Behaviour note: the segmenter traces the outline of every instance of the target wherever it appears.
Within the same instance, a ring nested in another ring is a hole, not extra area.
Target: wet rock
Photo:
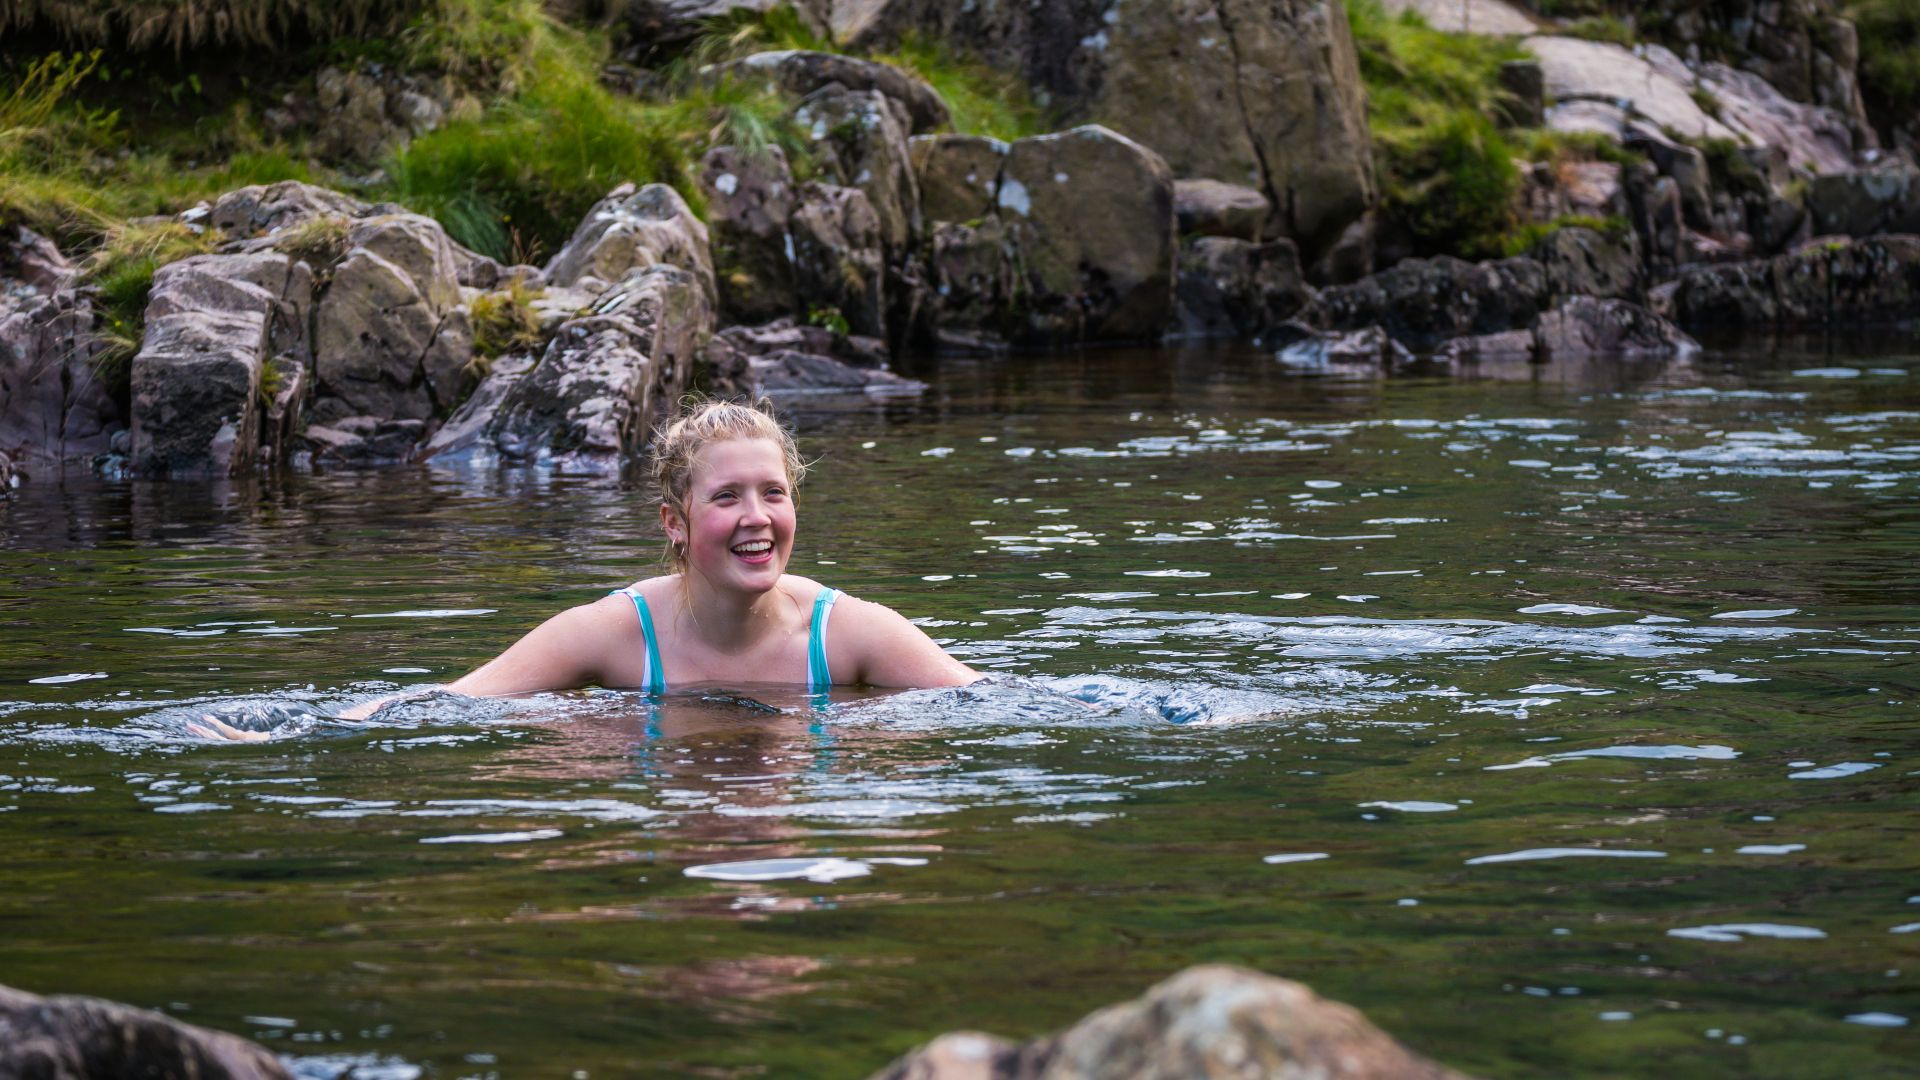
[[[805,50],[786,50],[753,54],[725,66],[724,71],[739,76],[759,76],[797,96],[805,97],[833,84],[850,92],[876,91],[897,106],[898,114],[909,134],[928,133],[951,123],[951,112],[946,102],[930,85],[913,74],[883,62],[839,54]]]
[[[1543,360],[1596,355],[1613,356],[1685,356],[1699,351],[1699,345],[1671,322],[1647,309],[1623,300],[1575,297],[1541,316],[1532,331],[1534,357]]]
[[[1060,133],[1017,140],[1010,147],[996,203],[1018,257],[1027,306],[1015,335],[1031,343],[1157,338],[1170,319],[1175,248],[1172,179],[1165,163],[1149,149],[1107,128],[1091,125]]]
[[[1532,359],[1535,353],[1535,339],[1532,329],[1521,329],[1452,339],[1443,343],[1432,353],[1432,358],[1437,364],[1447,365],[1491,360]]]
[[[1007,142],[984,136],[941,134],[915,137],[909,140],[909,154],[920,194],[923,222],[972,222],[989,215],[994,205],[1000,173],[1009,148]]]
[[[19,468],[34,462],[80,461],[109,452],[112,435],[128,424],[120,395],[125,393],[125,367],[119,368],[120,387],[113,387],[114,373],[105,346],[95,335],[95,316],[89,294],[62,287],[45,293],[26,286],[19,291],[0,291],[0,452],[8,453]]]
[[[12,459],[7,452],[0,450],[0,500],[4,500],[9,497],[12,488],[17,486],[20,478]]]
[[[809,182],[800,186],[791,221],[795,283],[800,305],[810,313],[838,312],[854,333],[886,338],[887,334],[885,284],[886,259],[881,223],[865,193],[855,188]]]
[[[366,416],[352,416],[339,419],[328,425],[310,425],[303,433],[311,461],[317,464],[375,465],[403,462],[410,457],[427,430],[425,422],[418,420],[388,419]]]
[[[724,145],[712,149],[703,157],[699,182],[707,203],[709,235],[717,287],[720,320],[725,323],[762,322],[795,312],[798,303],[790,222],[796,198],[795,186],[784,153],[776,146],[755,153]]]
[[[1154,150],[1177,174],[1256,187],[1277,210],[1268,221],[1275,233],[1292,237],[1311,259],[1375,200],[1371,150],[1357,60],[1343,6],[1323,0],[1179,0],[1145,5],[1069,4],[956,4],[946,0],[837,0],[830,15],[836,40],[853,48],[890,47],[910,33],[948,42],[974,53],[999,69],[1018,73],[1067,122],[1101,124]]]
[[[778,352],[795,351],[830,357],[858,368],[871,369],[885,368],[889,359],[886,341],[877,338],[843,333],[826,327],[802,324],[791,318],[784,318],[759,326],[735,326],[719,331],[715,336],[750,357],[768,356]]]
[[[795,118],[808,128],[823,178],[837,185],[863,191],[875,216],[886,251],[894,257],[906,251],[920,227],[920,200],[907,143],[907,131],[888,106],[888,98],[876,91],[850,91],[832,84],[807,97],[796,110]]]
[[[43,997],[0,986],[0,1077],[42,1080],[84,1080],[95,1077],[195,1077],[201,1080],[289,1080],[289,1074],[271,1052],[242,1038],[178,1022],[161,1014],[95,998],[72,996]]]
[[[798,396],[853,393],[885,397],[910,396],[925,392],[927,384],[886,371],[853,366],[831,357],[794,350],[780,350],[749,359],[749,376],[755,395],[762,394],[779,400]]]
[[[329,425],[349,415],[423,420],[446,415],[471,387],[472,332],[461,292],[458,253],[436,222],[416,215],[396,213],[356,221],[349,235],[349,249],[315,311],[315,363],[319,395],[314,411],[316,422]]]
[[[1548,294],[1556,299],[1580,295],[1604,298],[1637,298],[1642,291],[1642,269],[1636,238],[1630,231],[1615,236],[1580,226],[1557,229],[1541,240],[1530,254],[1544,269]]]
[[[1172,334],[1190,338],[1258,338],[1299,311],[1312,295],[1302,273],[1297,250],[1291,241],[1281,240],[1264,243],[1221,237],[1203,237],[1187,242],[1182,249],[1176,292],[1176,312]]]
[[[1407,1050],[1349,1006],[1323,999],[1301,984],[1228,965],[1193,967],[1153,987],[1138,999],[1097,1011],[1065,1031],[1018,1046],[977,1033],[949,1034],[874,1074],[873,1080],[1078,1080],[1122,1076],[1151,1080],[1203,1077],[1270,1078],[1314,1077],[1329,1080],[1463,1080],[1461,1075]]]
[[[697,352],[713,331],[713,309],[700,280],[682,267],[660,264],[632,272],[604,295],[593,313],[565,323],[536,363],[531,356],[502,357],[471,397],[430,440],[423,454],[435,459],[534,464],[565,471],[603,472],[615,469],[641,450],[654,422],[687,392]]]
[[[1775,258],[1684,269],[1673,286],[1669,302],[1674,320],[1685,326],[1708,325],[1791,328],[1837,325],[1910,323],[1920,317],[1920,236],[1899,234],[1853,240],[1819,239]]]
[[[307,364],[294,357],[278,356],[269,362],[264,373],[263,388],[266,398],[261,431],[260,451],[262,463],[275,464],[285,460],[292,435],[302,429],[306,403],[311,392],[312,382]]]
[[[1305,321],[1328,330],[1347,331],[1376,325],[1384,328],[1394,339],[1416,349],[1430,349],[1447,338],[1529,327],[1550,297],[1546,271],[1539,262],[1521,257],[1473,264],[1444,255],[1433,259],[1409,259],[1351,285],[1324,288],[1302,316]]]
[[[1862,237],[1880,233],[1920,233],[1920,169],[1909,163],[1896,163],[1869,170],[1853,171],[1815,178],[1807,193],[1807,205],[1815,234]]]
[[[1020,288],[1009,225],[999,216],[990,216],[976,224],[946,223],[935,226],[930,243],[929,263],[935,295],[931,315],[937,347],[950,352],[1004,351],[1017,319]]]
[[[1270,208],[1264,195],[1256,189],[1212,180],[1175,180],[1174,187],[1174,202],[1177,225],[1181,236],[1229,237],[1245,240],[1257,240],[1262,233],[1265,220]]]
[[[1368,365],[1390,370],[1411,365],[1415,360],[1413,353],[1377,325],[1358,330],[1321,332],[1281,348],[1275,358],[1288,367],[1305,370],[1323,369],[1335,365]]]
[[[640,187],[623,182],[596,204],[544,270],[545,283],[566,288],[584,284],[590,278],[602,284],[619,281],[632,270],[659,264],[673,265],[687,271],[699,282],[710,300],[716,293],[707,227],[693,214],[676,190],[664,184],[650,184]]]

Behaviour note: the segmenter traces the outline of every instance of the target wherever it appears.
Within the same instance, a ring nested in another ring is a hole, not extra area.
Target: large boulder
[[[1577,226],[1557,229],[1541,240],[1529,254],[1544,268],[1548,293],[1555,298],[1578,296],[1636,299],[1643,293],[1642,268],[1636,234],[1624,230],[1615,235]]]
[[[830,15],[836,40],[855,48],[888,47],[915,33],[965,47],[1003,70],[1019,72],[1041,100],[1069,123],[1096,122],[1153,148],[1179,176],[1214,179],[1258,188],[1275,208],[1268,227],[1293,238],[1311,259],[1375,199],[1363,87],[1344,8],[1337,0],[1176,0],[1147,4],[1108,0],[1053,5],[1004,0],[959,4],[944,0],[835,0]]]
[[[944,1035],[877,1072],[871,1080],[1087,1080],[1125,1076],[1134,1080],[1185,1080],[1214,1077],[1335,1080],[1464,1080],[1462,1075],[1412,1053],[1349,1006],[1321,998],[1302,984],[1223,964],[1190,968],[1149,989],[1141,998],[1099,1010],[1068,1029],[1021,1045],[971,1032]]]
[[[620,280],[631,271],[661,263],[687,270],[701,285],[710,301],[716,292],[707,226],[696,217],[679,194],[668,185],[622,183],[596,204],[543,271],[546,285],[598,288]]]
[[[1428,259],[1409,259],[1353,284],[1323,289],[1301,318],[1320,329],[1343,331],[1379,325],[1397,340],[1416,350],[1430,349],[1446,338],[1488,333],[1530,326],[1550,300],[1546,271],[1538,261],[1521,257],[1472,264],[1447,255]]]
[[[796,310],[795,253],[789,226],[797,194],[784,152],[774,146],[755,152],[729,146],[712,148],[702,159],[699,183],[706,201],[719,316],[723,323],[758,323],[790,314]]]
[[[928,259],[934,295],[931,316],[935,346],[947,352],[1004,349],[1021,300],[1022,288],[1010,225],[1002,217],[992,214],[973,223],[951,222],[936,224],[930,238]]]
[[[120,396],[110,384],[110,354],[95,333],[95,316],[89,294],[62,287],[44,293],[28,288],[15,293],[0,293],[0,452],[9,453],[18,465],[88,459],[108,452],[113,434],[126,428],[127,422]]]
[[[1806,202],[1815,234],[1862,237],[1880,233],[1920,233],[1920,168],[1901,162],[1867,170],[1852,171],[1816,178],[1808,190]]]
[[[795,119],[807,128],[814,147],[822,180],[863,191],[878,221],[882,241],[892,262],[907,251],[919,229],[921,217],[920,199],[907,143],[908,133],[880,92],[871,90],[850,90],[832,83],[806,98],[795,111]]]
[[[1313,295],[1306,283],[1293,242],[1284,239],[1263,243],[1223,237],[1201,237],[1187,242],[1182,248],[1176,291],[1176,310],[1172,335],[1189,338],[1257,338],[1296,314]]]
[[[391,214],[355,220],[347,239],[348,253],[333,271],[332,281],[316,307],[314,348],[318,395],[313,419],[324,425],[352,416],[424,421],[448,414],[472,386],[472,332],[460,285],[460,254],[436,222],[414,214]]]
[[[290,1075],[271,1051],[241,1038],[176,1021],[161,1014],[95,998],[72,996],[43,997],[0,986],[0,1077],[39,1080],[87,1080],[98,1077],[193,1077],[199,1080],[290,1080]]]
[[[1171,312],[1175,243],[1172,179],[1168,166],[1148,148],[1110,129],[1092,124],[1061,133],[1021,139],[1010,145],[996,203],[1016,251],[1027,304],[1015,337],[1036,343],[1154,338],[1163,331]]]
[[[430,458],[533,464],[566,471],[612,471],[641,451],[654,423],[688,391],[696,354],[713,330],[713,309],[704,286],[693,273],[673,265],[659,264],[631,272],[604,295],[591,313],[565,323],[537,361],[530,355],[503,357],[459,411],[431,439],[423,452]]]
[[[854,333],[887,337],[886,254],[881,222],[866,194],[856,188],[809,182],[800,186],[791,219],[792,256],[797,295],[808,316],[826,315],[829,308],[843,318]]]
[[[850,91],[876,91],[895,107],[896,115],[911,134],[928,133],[951,123],[951,110],[936,90],[917,76],[883,62],[839,54],[807,50],[781,50],[754,54],[723,66],[722,71],[735,77],[759,77],[798,97],[805,97],[833,84]]]
[[[1770,259],[1686,268],[1669,288],[1666,300],[1672,318],[1684,326],[1709,325],[1786,328],[1912,322],[1920,310],[1920,236],[1897,234],[1854,240],[1818,240]]]
[[[278,354],[299,361],[307,353],[306,315],[312,291],[312,277],[305,265],[277,253],[196,256],[167,265],[156,272],[145,316],[145,334],[131,371],[131,464],[136,472],[151,475],[232,475],[250,468],[257,459],[261,432],[261,387],[267,363]]]
[[[993,208],[1000,175],[1009,148],[1007,143],[990,137],[950,134],[916,136],[909,140],[909,155],[920,195],[923,221],[927,223],[976,221],[990,214]]]

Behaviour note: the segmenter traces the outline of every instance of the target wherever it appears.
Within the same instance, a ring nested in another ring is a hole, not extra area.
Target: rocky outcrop
[[[872,90],[849,90],[833,83],[805,98],[796,110],[794,118],[807,128],[817,159],[817,166],[823,181],[863,191],[875,215],[890,263],[905,253],[919,230],[921,209],[907,142],[908,132],[882,93]]]
[[[232,475],[252,467],[260,446],[262,381],[268,362],[278,354],[303,363],[310,350],[307,314],[314,282],[306,265],[276,253],[196,256],[167,265],[156,272],[145,316],[145,334],[131,371],[131,466],[144,475]]]
[[[51,241],[22,227],[0,240],[0,453],[9,456],[8,477],[18,477],[17,469],[30,463],[84,460],[108,452],[114,434],[126,428],[121,388],[110,386],[125,357],[116,358],[95,334],[95,318],[90,293],[72,288],[75,269]]]
[[[1182,247],[1176,290],[1176,311],[1171,335],[1186,338],[1235,338],[1256,340],[1300,311],[1313,294],[1304,279],[1297,251],[1291,241],[1279,240],[1264,243],[1221,237],[1202,237],[1188,242]]]
[[[796,96],[804,98],[832,85],[848,91],[879,93],[893,106],[896,118],[910,134],[928,133],[951,123],[951,110],[935,89],[916,76],[886,63],[852,56],[808,50],[785,50],[753,54],[724,66],[719,72],[738,78],[760,78]]]
[[[1603,233],[1586,227],[1569,227],[1556,230],[1540,241],[1530,254],[1543,267],[1548,295],[1558,298],[1585,296],[1604,298],[1639,299],[1643,294],[1643,272],[1636,234],[1624,230],[1617,234]]]
[[[1532,329],[1533,353],[1539,360],[1592,356],[1686,356],[1698,351],[1699,345],[1668,320],[1644,308],[1622,300],[1575,297],[1543,314]]]
[[[0,1077],[42,1080],[85,1080],[96,1077],[195,1077],[201,1080],[289,1080],[289,1074],[271,1052],[242,1038],[178,1022],[161,1014],[95,998],[71,996],[42,997],[0,986]]]
[[[851,47],[888,46],[915,32],[964,47],[1004,70],[1020,72],[1040,100],[1071,122],[1097,122],[1154,149],[1179,176],[1214,179],[1257,188],[1275,208],[1268,225],[1274,234],[1291,236],[1311,259],[1373,203],[1374,185],[1363,91],[1344,9],[1336,0],[1175,0],[1147,5],[1104,0],[1072,4],[1033,4],[1020,0],[986,0],[964,5],[938,0],[835,0],[830,15],[836,40]]]
[[[1920,235],[1895,234],[1855,240],[1819,240],[1774,258],[1686,268],[1675,281],[1661,287],[1656,297],[1675,321],[1685,326],[1726,325],[1753,328],[1805,328],[1838,325],[1910,323],[1920,318]]]
[[[728,145],[712,148],[702,159],[699,183],[706,202],[719,315],[723,324],[760,323],[797,311],[795,254],[790,225],[797,195],[786,157],[777,146],[751,153]]]
[[[540,465],[564,471],[611,471],[640,451],[655,421],[688,390],[696,354],[713,330],[713,309],[703,284],[692,272],[667,263],[632,271],[604,295],[591,313],[565,323],[537,360],[529,354],[501,358],[471,397],[425,446],[424,455],[434,459]]]
[[[839,315],[855,333],[887,338],[886,255],[882,225],[865,193],[856,188],[809,182],[801,186],[791,220],[792,260],[797,293],[810,318]]]
[[[707,227],[695,216],[678,193],[668,185],[623,183],[594,205],[571,237],[544,268],[544,283],[562,287],[587,287],[591,292],[620,280],[633,270],[659,264],[673,265],[690,273],[711,299],[716,294]]]
[[[1224,965],[1193,967],[1149,989],[1141,998],[1097,1011],[1067,1030],[1020,1045],[970,1031],[944,1035],[876,1073],[871,1080],[1089,1080],[1096,1077],[1132,1077],[1141,1080],[1171,1080],[1202,1077],[1345,1080],[1464,1080],[1462,1075],[1412,1053],[1349,1006],[1321,998],[1302,984]]]
[[[205,206],[187,211],[182,217],[190,223],[209,226],[229,238],[240,239],[272,233],[313,217],[355,218],[374,213],[401,212],[399,207],[390,205],[372,206],[332,190],[296,181],[286,181],[273,184],[248,186],[226,193]]]
[[[1418,351],[1431,349],[1444,339],[1528,327],[1551,300],[1545,267],[1533,259],[1515,258],[1473,264],[1445,255],[1429,259],[1409,259],[1353,284],[1323,289],[1300,318],[1323,330],[1349,331],[1378,325],[1398,341]]]

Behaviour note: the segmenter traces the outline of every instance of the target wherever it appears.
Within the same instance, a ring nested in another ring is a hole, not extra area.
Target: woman
[[[806,469],[791,437],[764,407],[707,400],[695,404],[656,436],[652,464],[672,571],[553,616],[491,661],[449,685],[448,690],[478,697],[600,685],[664,693],[671,687],[717,682],[787,682],[819,692],[834,684],[863,684],[887,688],[964,686],[982,676],[950,656],[897,612],[786,573],[796,532],[794,492]],[[269,733],[240,731],[211,716],[189,730],[206,737],[264,739]],[[364,719],[385,701],[376,701],[345,712],[343,719]]]

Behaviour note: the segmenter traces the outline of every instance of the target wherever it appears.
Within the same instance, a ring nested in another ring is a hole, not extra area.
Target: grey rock
[[[396,419],[365,416],[342,417],[329,425],[311,425],[302,433],[312,461],[316,464],[376,465],[405,461],[411,456],[427,431],[427,423],[417,419]]]
[[[758,76],[801,98],[832,85],[855,92],[874,91],[897,105],[909,134],[928,133],[951,123],[950,108],[937,92],[920,77],[883,62],[847,55],[805,50],[782,50],[754,54],[726,65],[722,71],[737,76]]]
[[[1301,270],[1297,249],[1288,239],[1262,243],[1222,237],[1200,237],[1183,245],[1176,291],[1176,312],[1173,335],[1191,338],[1256,338],[1295,315],[1312,296]]]
[[[1807,206],[1815,234],[1863,237],[1879,233],[1920,233],[1920,168],[1901,162],[1875,168],[1817,177],[1807,191]]]
[[[11,490],[17,486],[23,474],[16,467],[10,455],[5,450],[0,450],[0,500],[4,500],[10,497]]]
[[[1636,299],[1642,292],[1642,269],[1636,237],[1630,231],[1614,236],[1583,227],[1569,227],[1556,230],[1541,240],[1530,254],[1544,268],[1549,296],[1560,298],[1582,295],[1604,298]]]
[[[425,456],[440,459],[494,460],[538,465],[564,471],[612,471],[641,450],[654,422],[687,392],[698,351],[713,331],[713,307],[699,279],[683,268],[660,263],[631,273],[609,289],[592,314],[566,322],[536,363],[530,357],[504,358],[425,448]]]
[[[1000,216],[990,216],[976,223],[942,223],[933,228],[928,259],[934,294],[931,317],[936,337],[949,352],[1003,351],[1017,315],[1016,309],[1021,290],[1010,227]]]
[[[790,318],[784,318],[758,326],[735,326],[719,331],[716,336],[750,357],[768,356],[779,352],[794,351],[826,356],[859,368],[870,369],[884,368],[888,361],[887,343],[880,339],[861,335],[843,334],[825,327],[801,324]]]
[[[1018,257],[1027,306],[1015,336],[1034,344],[1156,338],[1164,331],[1171,313],[1175,247],[1172,177],[1165,163],[1148,148],[1104,127],[1090,125],[1059,133],[1016,140],[1010,147],[996,203]]]
[[[241,1038],[186,1024],[157,1013],[99,999],[74,996],[37,996],[0,985],[0,1077],[42,1080],[88,1080],[95,1077],[194,1077],[203,1080],[290,1080],[288,1073],[271,1051]]]
[[[354,218],[374,211],[375,207],[332,190],[296,181],[285,181],[269,185],[249,186],[224,194],[210,204],[205,219],[207,224],[230,238],[252,237],[278,230],[315,216]]]
[[[23,226],[15,226],[10,241],[0,241],[0,282],[16,282],[41,292],[49,292],[69,284],[77,270],[52,241]]]
[[[1154,986],[1138,999],[1099,1010],[1065,1031],[1018,1046],[973,1032],[948,1035],[876,1072],[871,1080],[1092,1080],[1099,1077],[1128,1077],[1137,1080],[1189,1080],[1200,1077],[1341,1080],[1463,1080],[1462,1075],[1412,1053],[1349,1006],[1323,999],[1301,984],[1228,965],[1194,966]]]
[[[1174,202],[1177,225],[1181,236],[1204,236],[1256,240],[1261,236],[1270,207],[1264,194],[1253,188],[1205,179],[1175,180],[1174,187]]]
[[[95,316],[89,294],[61,287],[43,295],[34,289],[16,297],[0,293],[0,452],[7,452],[21,468],[31,463],[85,460],[109,452],[112,435],[128,425],[122,399],[124,387],[110,387],[104,345],[95,336]]]
[[[909,154],[921,200],[923,222],[975,222],[993,211],[1000,175],[1008,150],[1007,142],[984,136],[942,134],[917,136],[909,140]]]
[[[463,314],[455,318],[453,307],[435,303],[433,295],[458,303],[458,285],[451,278],[417,283],[406,268],[365,247],[355,248],[338,267],[316,313],[316,371],[321,400],[316,406],[316,417],[323,425],[350,414],[395,419],[426,419],[449,410],[465,390],[461,374],[471,358],[471,342]]]
[[[548,285],[572,288],[590,278],[603,283],[618,281],[631,271],[663,263],[683,269],[695,278],[711,301],[716,291],[707,227],[693,214],[676,190],[665,184],[650,184],[640,187],[623,182],[593,207],[568,241],[546,266],[543,277]]]
[[[307,401],[311,394],[312,382],[308,366],[294,357],[279,356],[268,362],[266,383],[270,388],[261,422],[260,456],[263,463],[274,464],[285,461],[293,433],[301,430]]]
[[[888,106],[888,99],[877,91],[851,91],[836,84],[825,87],[806,98],[795,111],[796,120],[808,128],[824,181],[863,191],[877,218],[882,242],[891,257],[906,252],[921,225],[920,200],[909,153],[906,130]]]
[[[853,366],[831,357],[795,350],[781,350],[749,359],[749,374],[755,394],[763,394],[778,400],[799,396],[852,393],[888,397],[917,395],[928,389],[925,383],[903,377],[888,371]]]
[[[1444,339],[1528,327],[1545,307],[1550,295],[1545,267],[1530,258],[1514,258],[1474,264],[1443,255],[1432,259],[1409,259],[1351,285],[1324,288],[1301,317],[1309,323],[1327,330],[1344,331],[1379,325],[1395,339],[1415,349],[1431,349]]]
[[[1285,346],[1276,353],[1276,359],[1288,367],[1304,370],[1321,370],[1334,365],[1367,365],[1389,370],[1406,367],[1416,362],[1413,353],[1379,326],[1370,326],[1360,330],[1323,332]]]
[[[1684,268],[1671,290],[1670,309],[1674,320],[1684,326],[1731,325],[1750,327],[1805,328],[1833,325],[1908,324],[1920,319],[1920,235],[1896,234],[1851,240],[1821,239],[1769,259]]]
[[[1535,354],[1535,339],[1532,329],[1521,329],[1452,339],[1442,343],[1432,354],[1432,359],[1438,364],[1455,364],[1520,358],[1533,359]]]
[[[1597,355],[1683,357],[1699,351],[1699,345],[1670,321],[1643,307],[1622,300],[1575,297],[1542,315],[1532,331],[1535,357],[1544,360]]]
[[[886,258],[881,223],[865,193],[855,188],[809,182],[801,185],[791,222],[796,289],[800,305],[810,312],[831,307],[844,318],[853,332],[885,338],[887,334],[885,283]]]
[[[797,304],[791,220],[796,195],[795,186],[784,154],[777,146],[753,154],[731,146],[714,147],[702,159],[699,183],[707,204],[709,234],[716,281],[719,316],[723,323],[762,322],[795,312]]]

